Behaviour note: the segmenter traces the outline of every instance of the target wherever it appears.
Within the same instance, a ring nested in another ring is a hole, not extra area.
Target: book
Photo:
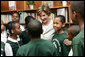
[[[67,8],[58,8],[57,11],[57,15],[63,15],[64,16],[66,20],[65,21],[67,24],[68,20],[68,12]]]
[[[49,7],[53,7],[53,1],[42,1],[42,4],[48,4]]]
[[[16,10],[16,1],[9,1],[9,10]]]
[[[10,14],[4,15],[2,13],[1,18],[1,20],[6,24],[10,21],[12,21],[12,16]]]

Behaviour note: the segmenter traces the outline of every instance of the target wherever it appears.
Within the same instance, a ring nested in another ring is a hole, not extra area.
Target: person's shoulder
[[[72,41],[74,45],[75,44],[80,44],[81,41],[84,41],[84,33],[80,32],[77,36],[74,37]]]
[[[45,44],[49,45],[53,43],[49,40],[46,40],[42,39],[43,44],[47,45]]]
[[[26,49],[27,44],[20,46],[18,50],[20,51],[24,51],[25,47]]]
[[[26,32],[27,31],[22,31],[22,34],[25,34]]]
[[[57,34],[55,32],[53,38],[56,38],[57,36]]]

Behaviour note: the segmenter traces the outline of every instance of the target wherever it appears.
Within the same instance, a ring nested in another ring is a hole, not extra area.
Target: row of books
[[[20,16],[20,23],[25,23],[25,18],[28,16],[32,16],[36,19],[34,20],[39,19],[37,17],[37,13],[31,13],[23,12],[19,12],[21,13]]]
[[[53,1],[42,1],[42,4],[48,4],[49,7],[53,7]]]
[[[29,16],[33,16],[35,19],[39,19],[39,17],[37,17],[37,13],[31,13],[23,12],[19,12],[20,14],[20,23],[25,23],[25,19],[29,14]],[[1,19],[5,24],[9,22],[10,21],[12,21],[12,15],[10,14],[4,14],[6,15],[2,14],[1,15]]]
[[[10,21],[12,21],[12,16],[8,14],[6,15],[1,15],[1,19],[5,24],[9,22]]]
[[[39,16],[38,17],[36,13],[30,13],[22,12],[20,16],[20,23],[25,23],[25,17],[29,15],[33,16],[35,19],[40,21],[41,22],[42,22]],[[1,19],[5,24],[9,22],[10,21],[12,21],[12,16],[10,15],[1,15]],[[56,14],[55,13],[51,13],[50,18],[50,19],[54,19],[56,16]],[[68,22],[68,19],[66,19],[66,22]]]
[[[51,12],[50,19],[54,19],[57,15],[61,15],[65,16],[66,20],[65,22],[67,22],[65,23],[69,22],[69,21],[68,8],[60,8],[56,9],[56,11],[52,13]],[[29,15],[34,17],[35,19],[40,21],[41,23],[41,20],[39,16],[38,17],[36,12],[19,12],[20,14],[20,23],[25,23],[25,17]],[[8,14],[6,15],[1,15],[1,19],[5,22],[3,23],[6,23],[12,20],[12,16]]]

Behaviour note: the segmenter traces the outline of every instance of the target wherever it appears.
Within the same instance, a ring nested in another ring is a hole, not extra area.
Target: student
[[[54,37],[53,35],[53,40],[52,41],[55,46],[56,46],[57,50],[58,56],[68,56],[68,54],[70,50],[70,46],[68,46],[63,43],[66,38],[66,34],[67,34],[64,30],[63,28],[65,27],[65,23],[64,25],[65,21],[65,17],[61,15],[58,15],[58,16],[54,18],[53,25],[53,26],[55,30],[56,31]]]
[[[3,21],[1,19],[1,56],[5,56],[5,51],[4,53],[5,49],[4,51],[5,48],[4,47],[7,40],[7,39],[2,37],[2,32],[4,31],[5,27],[3,24]],[[4,35],[3,34],[3,36],[4,36]]]
[[[40,16],[42,23],[43,33],[41,35],[41,39],[50,40],[52,40],[52,38],[54,34],[55,30],[54,32],[53,25],[53,19],[50,19],[49,17],[51,13],[50,10],[49,6],[46,4],[44,4],[40,6],[37,11],[38,16]]]
[[[13,12],[12,15],[12,21],[15,21],[19,23],[20,21],[20,14],[17,12]],[[24,31],[25,30],[23,26],[21,25],[20,24],[21,31]]]
[[[40,40],[40,36],[42,32],[42,25],[39,21],[35,20],[31,21],[30,21],[27,28],[28,29],[28,33],[31,37],[31,41],[25,45],[21,46],[18,50],[17,54],[15,55],[20,56],[56,56],[56,49],[52,43],[52,42],[47,40],[41,39]],[[24,51],[25,51],[25,52],[24,53]]]
[[[7,25],[8,26],[7,30],[8,29],[10,34],[9,35],[8,39],[5,45],[5,52],[6,56],[15,56],[18,48],[22,45],[22,43],[19,37],[17,37],[18,34],[19,36],[21,32],[20,25],[19,23],[14,21],[10,21]]]
[[[1,41],[1,56],[5,56],[5,43]]]
[[[74,1],[71,3],[70,10],[70,16],[73,22],[74,23],[79,24],[80,30],[79,34],[75,37],[73,38],[72,43],[73,56],[84,56],[84,1]]]
[[[79,33],[80,29],[78,25],[74,25],[68,28],[67,37],[69,39],[64,40],[64,43],[67,45],[71,45],[72,43],[72,39]],[[72,48],[71,49],[68,56],[72,56],[73,55]]]
[[[22,39],[23,44],[26,44],[31,40],[29,35],[27,33],[27,24],[31,21],[36,19],[31,16],[27,16],[25,19],[25,31],[23,31],[20,35],[21,40]]]
[[[6,43],[7,39],[7,33],[6,33],[4,24],[2,20],[1,21],[1,41],[5,43]]]

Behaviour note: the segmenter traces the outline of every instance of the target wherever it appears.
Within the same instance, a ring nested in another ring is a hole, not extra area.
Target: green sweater
[[[28,43],[27,44],[22,46],[19,48],[17,53],[16,56],[56,56],[57,54],[56,53],[56,49],[52,43],[53,42],[46,40],[44,40],[40,39],[42,40],[33,40]]]
[[[56,34],[55,32],[55,36],[54,34],[52,41],[53,43],[57,48],[57,50],[58,56],[68,56],[70,50],[70,46],[68,46],[64,44],[64,40],[68,38],[66,38],[67,33],[66,32],[61,34]]]
[[[1,56],[5,56],[5,46],[4,42],[1,41]]]
[[[73,56],[84,56],[84,28],[82,28],[79,34],[74,38],[73,37],[72,44]]]
[[[13,56],[16,56],[16,53],[18,49],[22,44],[22,41],[14,42],[13,42],[9,40],[7,40],[7,44],[8,42],[11,46],[13,51]]]
[[[22,38],[23,45],[26,44],[31,40],[30,37],[26,32],[27,31],[23,31],[20,36],[21,40]]]

